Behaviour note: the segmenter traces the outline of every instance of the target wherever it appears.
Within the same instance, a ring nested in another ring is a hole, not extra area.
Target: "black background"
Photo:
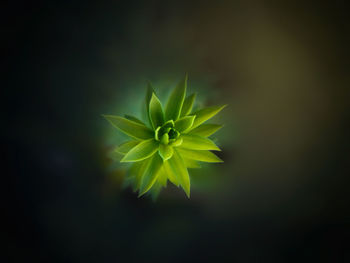
[[[2,185],[5,247],[4,262],[134,262],[139,261],[188,262],[349,262],[349,174],[349,19],[345,1],[314,2],[304,1],[74,1],[12,1],[1,4],[2,50],[1,66],[5,84],[2,88],[2,106],[5,117],[2,122]],[[226,103],[230,105],[226,113],[227,130],[221,134],[225,164],[208,176],[217,178],[204,187],[194,185],[190,201],[174,187],[169,187],[155,204],[145,197],[140,199],[128,189],[122,191],[120,178],[106,169],[111,161],[106,158],[105,132],[111,128],[100,118],[100,113],[114,113],[113,104],[123,103],[128,95],[143,92],[145,79],[177,81],[186,70],[194,84],[203,81],[208,84],[209,103]],[[231,127],[237,127],[240,135],[231,138]]]

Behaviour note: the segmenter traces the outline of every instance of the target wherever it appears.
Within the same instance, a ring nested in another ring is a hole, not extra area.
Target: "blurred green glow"
[[[118,105],[118,113],[123,107],[123,111],[128,111],[124,109],[129,109],[128,113],[131,111],[132,115],[146,123],[148,122],[147,110],[144,103],[142,103],[144,99],[142,95],[140,95],[144,93],[140,88],[136,91],[138,92],[129,93],[126,89],[125,96],[126,99],[122,100],[122,103]],[[194,148],[197,150],[201,150],[198,152],[205,152],[206,149],[215,149],[213,148],[205,148],[209,146],[206,146],[201,144],[197,146],[194,146],[197,144],[192,145],[192,143],[187,146],[184,143],[184,146],[181,146],[183,139],[179,137],[180,133],[170,127],[164,131],[163,127],[160,131],[160,127],[156,130],[155,143],[158,139],[158,143],[160,142],[162,147],[163,143],[164,143],[168,144],[168,141],[165,142],[162,137],[162,141],[159,137],[157,140],[157,136],[159,133],[161,137],[164,133],[165,132],[169,132],[169,136],[167,138],[171,139],[170,140],[170,144],[176,143],[173,145],[176,146],[187,147],[198,147],[200,148]],[[121,143],[122,142],[127,140],[127,136],[123,135],[123,134],[112,129],[109,129],[106,135],[107,154],[111,159],[116,160],[121,160],[121,158],[115,151],[115,145],[120,145]],[[136,183],[136,186],[135,183],[135,179],[133,178],[136,170],[135,171],[134,165],[126,164],[118,164],[114,163],[108,168],[112,171],[115,169],[119,170],[123,170],[126,172],[120,173],[117,174],[124,176],[127,175],[127,176],[124,181],[124,186],[128,186],[130,183],[134,185],[133,188],[134,190],[139,189],[140,185],[142,188],[142,185]],[[164,169],[165,174],[165,178],[163,183],[161,183],[161,177],[163,176],[157,176],[158,179],[150,185],[150,188],[148,188],[142,192],[140,193],[142,194],[148,190],[148,189],[152,190],[149,192],[151,193],[153,198],[155,198],[158,196],[159,192],[162,187],[166,186],[167,174],[169,174],[169,169],[167,173]],[[171,86],[169,85],[168,81],[157,82],[159,83],[163,83],[163,85],[157,83],[156,89],[155,93],[156,92],[159,97],[163,100],[163,102],[165,97],[169,97],[169,93],[170,89],[167,87]],[[189,108],[189,113],[190,115],[191,113],[190,112],[195,112],[197,111],[205,105],[203,102],[203,94],[200,94],[199,98],[193,105],[193,110],[191,110],[192,106],[192,102],[191,104],[191,108]],[[195,189],[202,186],[206,186],[203,188],[207,188],[208,184],[206,183],[201,183],[201,181],[205,181],[209,181],[209,185],[215,185],[214,183],[210,183],[210,176],[208,177],[204,176],[202,180],[198,180],[199,177],[194,180],[195,184]],[[199,87],[204,87],[200,89],[206,92],[202,92],[204,93],[211,94],[209,93],[213,93],[205,87],[207,85],[203,85],[197,84],[198,85],[194,85],[193,84],[194,88],[190,90],[199,90]],[[198,115],[198,118],[199,124],[203,122],[208,118],[210,118],[214,116],[219,110],[220,112],[222,108],[218,108],[211,114],[213,115],[208,115],[208,117],[202,120],[201,119],[200,115]],[[172,149],[169,156],[170,157],[166,157],[160,152],[158,153],[162,156],[164,164],[162,166],[166,167],[165,162],[167,162],[167,159],[169,158],[171,164],[170,159],[171,159],[173,155],[173,151]],[[211,174],[214,178],[215,176],[215,172],[214,174],[213,169],[199,169],[204,172],[201,173],[204,174]],[[178,183],[177,179],[173,179],[169,178],[175,185],[179,185],[179,182],[186,190],[186,186],[181,183],[181,179]],[[177,88],[173,93],[168,101],[168,105],[166,109],[164,110],[167,112],[169,106],[169,102],[174,101],[174,92],[176,93]],[[210,108],[209,106],[208,110],[204,111],[203,112],[203,113],[208,114],[213,110],[217,108]],[[187,168],[191,168],[194,164],[189,164],[184,158],[184,160],[187,164],[186,163]],[[174,172],[175,176],[179,176],[179,172],[177,169],[180,169],[178,168],[172,168],[174,169],[178,172]],[[187,82],[186,78],[184,84],[185,85],[184,94],[186,93]],[[188,120],[192,119],[192,124],[196,120],[195,115],[189,119]],[[215,132],[218,129],[216,129],[212,132],[207,135],[212,137],[211,134]],[[193,157],[198,155],[194,155],[194,156],[190,154],[190,158],[197,158],[199,157]],[[193,99],[194,97],[190,95],[186,101],[189,99]],[[189,188],[185,191],[189,197]],[[138,108],[134,106],[136,105],[140,105],[140,104],[143,106]],[[210,157],[209,156],[204,159],[199,158],[199,159],[203,161]],[[216,142],[217,142],[216,138],[211,138]],[[182,153],[179,149],[179,153],[184,154],[186,151]],[[174,155],[178,154],[176,150],[175,151]],[[159,184],[158,181],[162,184],[161,185],[157,186]],[[149,153],[153,155],[153,151]],[[181,164],[178,163],[178,165],[175,165],[176,167]],[[142,182],[146,179],[142,178]],[[162,89],[158,88],[157,87],[163,87]],[[152,101],[154,96],[155,95],[152,95]],[[182,107],[182,103],[181,101],[181,105],[180,107]],[[179,143],[175,142],[179,140]],[[203,167],[207,167],[205,164]],[[216,179],[212,179],[213,182]],[[191,171],[190,170],[190,174],[193,172]],[[176,97],[180,95],[175,95]],[[209,111],[210,112],[206,113],[205,112]],[[159,150],[163,149],[161,147]],[[109,118],[108,114],[107,119]],[[145,157],[148,158],[148,155]],[[163,167],[161,170],[163,171]],[[125,171],[129,170],[129,172]],[[174,121],[173,124],[171,125],[174,125]],[[132,89],[135,90],[135,88]],[[134,144],[133,147],[135,147]],[[190,94],[192,93],[187,93]],[[183,114],[185,113],[180,113]],[[118,127],[119,123],[117,126]],[[219,125],[218,128],[220,127]],[[197,136],[199,135],[194,135]],[[194,169],[189,169],[192,170]],[[136,179],[139,180],[141,179]],[[181,112],[181,108],[180,109]],[[189,187],[189,183],[188,186]]]

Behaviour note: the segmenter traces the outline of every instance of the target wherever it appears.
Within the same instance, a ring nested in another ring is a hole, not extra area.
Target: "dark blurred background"
[[[349,149],[349,13],[344,1],[189,1],[82,1],[13,1],[1,4],[1,67],[5,82],[1,90],[4,119],[2,123],[2,210],[5,221],[2,225],[6,253],[2,262],[237,262],[350,262],[349,231],[349,191],[350,160]],[[230,104],[216,121],[226,126],[217,136],[225,163],[192,172],[192,199],[187,199],[182,191],[170,186],[162,192],[157,202],[138,197],[129,189],[122,190],[122,171],[107,156],[108,150],[119,140],[114,129],[100,116],[104,113],[111,114],[138,113],[147,80],[151,80],[163,96],[185,73],[189,73],[189,89],[200,91],[202,104]]]

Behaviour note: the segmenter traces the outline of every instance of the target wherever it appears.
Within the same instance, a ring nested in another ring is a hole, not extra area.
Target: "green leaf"
[[[137,139],[141,139],[141,140],[153,138],[154,134],[154,132],[150,129],[145,126],[133,121],[127,119],[122,117],[110,115],[103,115],[113,126],[117,128],[124,133],[129,136]]]
[[[184,134],[180,137],[183,139],[182,145],[178,147],[183,148],[195,150],[215,150],[220,151],[220,149],[216,146],[214,142],[207,138],[196,135],[188,134]]]
[[[150,124],[152,127],[152,125],[149,114],[149,107],[153,92],[154,93],[155,93],[154,88],[152,86],[151,82],[148,82],[147,85],[147,89],[145,99],[146,109],[146,113],[148,114],[146,114]]]
[[[151,159],[149,164],[148,165],[146,170],[142,177],[140,189],[139,193],[139,197],[146,193],[153,185],[157,179],[158,176],[162,166],[163,161],[159,155],[160,154],[155,154],[149,159]]]
[[[166,175],[164,170],[163,167],[162,167],[159,173],[158,177],[156,181],[149,191],[149,192],[151,195],[152,200],[155,201],[158,197],[162,188],[162,187],[166,187],[167,183],[167,175]]]
[[[152,158],[149,158],[141,162],[139,162],[133,163],[129,171],[129,175],[130,177],[134,177],[133,188],[134,193],[136,191],[140,188],[142,177],[144,174],[146,170],[151,159]]]
[[[157,199],[159,195],[162,188],[161,184],[159,183],[161,182],[156,181],[153,186],[149,191],[149,192],[151,196],[152,201],[155,202]]]
[[[170,145],[160,144],[159,147],[159,153],[163,160],[164,161],[165,161],[171,158],[173,154],[174,150],[173,152],[173,147],[169,146]]]
[[[125,114],[124,117],[129,120],[136,122],[140,124],[145,125],[142,121],[135,117],[130,115]]]
[[[192,114],[197,116],[193,124],[192,129],[196,128],[204,122],[211,118],[221,111],[221,110],[227,106],[228,105],[225,105],[221,106],[217,106],[204,108]]]
[[[155,129],[158,127],[163,125],[164,121],[164,115],[161,103],[155,94],[156,93],[152,93],[152,96],[150,101],[149,110],[149,117],[151,121],[151,123],[154,129]]]
[[[155,138],[158,142],[160,140],[159,135],[159,133],[161,129],[161,127],[157,127],[155,131]]]
[[[160,140],[161,144],[166,145],[169,143],[169,136],[166,132],[165,134],[163,134]]]
[[[192,126],[194,121],[196,117],[197,116],[185,116],[175,121],[175,129],[181,133],[181,132],[185,132]]]
[[[167,121],[163,124],[162,128],[166,129],[167,128],[174,128],[175,125],[173,120],[169,120]]]
[[[171,131],[170,129],[168,133],[169,135],[169,142],[173,142],[177,140],[179,138],[180,134],[177,130],[173,129],[171,129]]]
[[[157,151],[160,143],[153,139],[149,139],[141,142],[129,151],[124,157],[121,161],[122,162],[134,162],[141,161],[151,156]]]
[[[224,126],[220,125],[214,124],[203,124],[193,129],[189,132],[189,134],[193,134],[198,135],[204,137],[208,137],[213,134]]]
[[[176,176],[177,181],[179,182],[181,186],[184,190],[188,198],[190,197],[190,178],[185,164],[184,161],[180,155],[177,151],[177,149],[174,149],[174,153],[172,158],[168,160],[169,165],[173,172]]]
[[[186,158],[203,162],[215,163],[222,162],[224,161],[211,152],[210,151],[206,151],[200,150],[201,151],[195,150],[183,149],[177,148],[177,149],[180,155]]]
[[[187,77],[188,79],[187,73],[185,77],[180,83],[179,83],[173,91],[169,98],[166,108],[165,112],[166,118],[166,120],[172,120],[176,121],[179,117],[182,109],[182,105],[183,105],[186,93],[187,85]]]
[[[116,148],[115,151],[119,153],[124,155],[126,154],[134,147],[141,142],[137,141],[131,140],[132,141],[128,141],[123,143]]]
[[[168,178],[174,185],[179,186],[179,181],[177,179],[177,175],[175,174],[174,173],[169,164],[169,163],[168,159],[167,161],[163,162],[163,166],[164,170],[167,175]]]
[[[145,100],[147,112],[147,116],[149,112],[149,107],[153,92],[154,94],[155,92],[153,88],[151,83],[149,81],[147,84],[147,90]]]
[[[161,186],[166,187],[167,183],[167,175],[164,169],[164,165],[162,165],[161,169],[160,174],[157,180],[158,181],[160,182]]]
[[[170,143],[171,146],[176,147],[180,146],[182,144],[183,140],[180,136],[179,138],[178,138],[174,141]]]
[[[198,162],[192,159],[186,158],[185,159],[183,155],[182,157],[184,160],[186,167],[191,168],[201,168],[201,167],[198,163]]]
[[[186,115],[190,114],[191,111],[196,97],[196,93],[194,93],[192,94],[185,99],[183,104],[182,109],[180,116],[186,116]]]
[[[108,151],[107,157],[111,158],[114,161],[120,161],[121,157],[122,159],[122,154],[117,152],[116,150],[117,146],[116,148],[109,152]]]

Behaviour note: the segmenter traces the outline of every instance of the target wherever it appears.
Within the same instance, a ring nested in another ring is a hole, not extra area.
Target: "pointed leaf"
[[[153,138],[154,134],[155,133],[144,125],[138,123],[127,119],[122,117],[110,115],[103,115],[113,126],[117,128],[124,133],[129,136],[137,139],[141,139],[141,140]]]
[[[210,151],[196,150],[183,149],[177,148],[179,154],[185,158],[186,158],[203,162],[215,163],[224,161],[211,152]]]
[[[153,92],[154,94],[155,92],[153,88],[151,83],[149,81],[147,84],[147,90],[145,100],[146,105],[147,113],[149,112],[149,106],[152,96]]]
[[[197,127],[201,124],[214,116],[227,106],[228,105],[225,105],[221,106],[217,106],[204,108],[192,114],[197,116],[193,124],[192,129],[193,129]]]
[[[119,153],[124,155],[126,154],[133,148],[138,144],[140,143],[140,141],[130,140],[132,141],[128,141],[123,143],[116,148],[115,151]]]
[[[215,150],[220,151],[220,149],[216,146],[214,142],[207,138],[196,135],[188,134],[183,134],[181,137],[183,140],[182,144],[178,147],[183,148],[195,150]]]
[[[186,167],[191,168],[201,168],[201,167],[196,160],[191,159],[187,158],[186,159],[183,155],[182,157],[184,160]]]
[[[167,183],[167,175],[164,168],[164,165],[162,165],[159,177],[158,177],[157,181],[159,181],[162,187],[166,187]]]
[[[129,151],[124,157],[121,161],[122,162],[134,162],[141,161],[151,156],[157,151],[160,143],[153,139],[149,139],[141,142]]]
[[[196,93],[194,93],[192,94],[185,99],[183,104],[182,109],[180,116],[186,116],[186,115],[190,114],[191,111],[196,97]]]
[[[170,145],[160,144],[159,149],[159,153],[163,160],[165,161],[171,158],[173,154],[173,147],[169,146]]]
[[[176,121],[179,117],[181,112],[183,103],[185,98],[187,86],[187,73],[185,77],[180,83],[179,83],[173,91],[169,98],[166,108],[165,112],[166,118],[166,120],[172,120]]]
[[[204,137],[208,137],[213,134],[224,126],[220,125],[214,124],[203,124],[193,129],[189,132],[189,134],[193,134],[198,135]]]
[[[129,175],[130,177],[134,177],[133,188],[134,193],[136,191],[140,188],[142,177],[144,174],[146,170],[151,159],[152,158],[149,158],[145,160],[140,162],[133,163],[129,171]]]
[[[159,181],[156,181],[153,186],[149,191],[149,192],[151,196],[152,201],[155,202],[157,199],[160,193],[162,187]]]
[[[158,176],[162,166],[163,161],[159,155],[160,154],[155,154],[149,159],[151,159],[144,174],[142,178],[141,183],[139,194],[139,197],[146,193],[153,185],[155,182]]]
[[[154,88],[152,86],[151,82],[148,82],[147,85],[147,89],[145,99],[146,109],[147,117],[150,124],[151,125],[152,125],[149,114],[149,107],[153,92],[154,93],[155,93]]]
[[[167,186],[167,176],[163,168],[163,166],[160,171],[157,179],[152,187],[150,188],[149,192],[151,195],[152,200],[155,201],[158,197],[162,188]]]
[[[151,123],[154,129],[163,125],[164,121],[164,115],[161,103],[155,94],[156,93],[152,93],[152,96],[150,101],[149,110],[149,117],[151,121]]]
[[[168,178],[174,185],[179,186],[179,181],[177,179],[177,175],[175,174],[174,173],[169,164],[169,163],[168,159],[167,161],[163,162],[164,171],[166,172]]]
[[[196,116],[186,116],[181,118],[176,121],[175,122],[175,129],[181,133],[182,132],[186,132],[186,130],[190,129],[192,126]]]
[[[140,124],[145,125],[142,121],[135,117],[134,116],[125,114],[124,117],[129,120],[136,122]]]
[[[172,158],[168,160],[169,165],[173,172],[176,176],[177,181],[178,181],[188,197],[190,197],[190,178],[186,167],[184,161],[180,155],[177,151],[177,149],[174,149],[174,153]]]

